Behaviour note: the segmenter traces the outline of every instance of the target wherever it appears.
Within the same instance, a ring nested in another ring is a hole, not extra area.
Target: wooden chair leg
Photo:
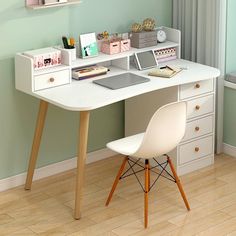
[[[150,168],[150,164],[148,160],[148,169],[149,167],[148,176],[148,184],[150,190],[150,172],[151,174]]]
[[[173,164],[169,156],[167,156],[167,160],[170,166],[172,172],[176,181],[176,183],[183,199],[186,207],[188,211],[190,211],[190,207],[185,194],[181,183],[178,176],[176,172]]]
[[[150,183],[150,171],[149,160],[146,159],[145,162],[145,184],[144,201],[144,227],[147,228],[148,222],[148,195]]]
[[[114,192],[117,186],[121,176],[125,167],[127,160],[128,162],[128,157],[125,157],[119,170],[115,180],[114,182],[111,190],[105,205],[108,206],[110,202]]]

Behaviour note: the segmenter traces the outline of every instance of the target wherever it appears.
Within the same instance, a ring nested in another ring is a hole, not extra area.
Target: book
[[[159,77],[170,78],[172,77],[181,71],[182,71],[182,69],[174,66],[164,66],[166,67],[158,68],[157,68],[153,70],[148,73],[149,76],[154,76]]]
[[[86,79],[89,78],[105,74],[107,73],[108,69],[107,67],[99,66],[94,65],[94,66],[85,67],[72,70],[72,78],[78,80]]]

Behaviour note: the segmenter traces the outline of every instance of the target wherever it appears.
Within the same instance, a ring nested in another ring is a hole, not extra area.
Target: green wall
[[[84,0],[82,4],[77,6],[69,7],[39,10],[37,11],[27,10],[24,6],[24,0],[10,0],[1,2],[0,15],[0,33],[1,37],[0,52],[0,179],[15,175],[26,171],[31,146],[38,107],[38,100],[28,95],[22,93],[15,90],[14,85],[14,57],[15,53],[27,50],[59,44],[62,35],[73,36],[77,38],[80,33],[93,32],[98,32],[106,30],[113,32],[127,32],[129,27],[133,22],[142,20],[147,17],[152,17],[156,19],[159,25],[171,26],[172,12],[172,0],[150,0],[146,1],[140,0],[121,0],[117,1],[109,0]],[[69,112],[50,105],[39,156],[38,167],[61,161],[76,156],[76,142],[79,120],[77,112]],[[89,140],[89,152],[103,148],[106,142],[123,136],[124,116],[123,108],[123,103],[121,102],[116,104],[102,108],[92,112],[91,117]]]
[[[225,88],[224,107],[224,142],[231,145],[236,146],[236,90],[234,90],[230,88]],[[235,45],[236,39],[236,27],[235,29],[236,16],[235,12],[236,6],[236,1],[234,0],[228,0],[227,27],[227,32],[226,55],[226,73],[230,73],[231,72],[236,71],[236,49]]]

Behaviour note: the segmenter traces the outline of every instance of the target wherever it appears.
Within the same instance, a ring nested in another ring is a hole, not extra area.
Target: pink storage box
[[[113,54],[120,53],[120,41],[110,42],[106,41],[102,43],[101,51],[106,54]]]
[[[120,43],[120,52],[123,52],[131,50],[130,49],[130,39],[123,39],[125,40],[121,40]]]
[[[35,50],[27,51],[23,53],[25,55],[32,58],[34,62],[34,70],[37,70],[46,68],[60,65],[61,63],[62,58],[61,51],[58,49],[53,48],[51,47],[47,47],[49,48],[44,48]]]

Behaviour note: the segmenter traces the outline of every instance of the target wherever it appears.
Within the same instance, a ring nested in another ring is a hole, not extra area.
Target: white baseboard
[[[35,170],[34,176],[33,180],[37,180],[40,179],[60,173],[68,170],[76,168],[77,160],[76,162],[76,157],[70,159],[43,167],[36,169]],[[0,180],[0,192],[12,188],[22,185],[25,183],[27,172],[13,176]],[[116,154],[110,150],[105,148],[100,150],[89,153],[88,152],[86,164],[98,161],[112,156]]]
[[[224,153],[233,157],[236,157],[236,147],[225,143],[223,145],[223,153]]]

